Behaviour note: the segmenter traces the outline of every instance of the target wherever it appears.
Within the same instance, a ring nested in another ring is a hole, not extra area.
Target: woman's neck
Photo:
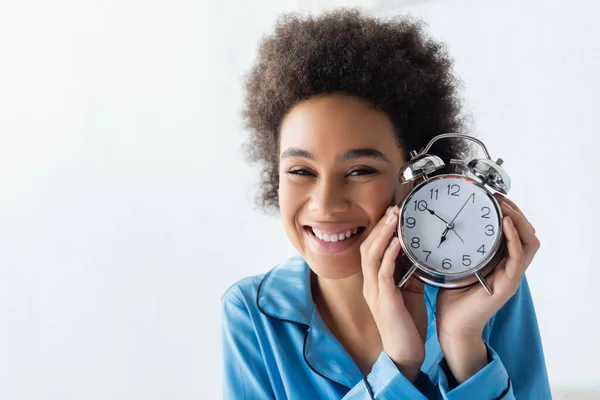
[[[320,278],[312,273],[312,292],[316,307],[325,322],[334,334],[355,336],[369,336],[377,332],[375,323],[369,308],[363,296],[363,278],[361,272],[349,277],[341,279],[330,279]]]

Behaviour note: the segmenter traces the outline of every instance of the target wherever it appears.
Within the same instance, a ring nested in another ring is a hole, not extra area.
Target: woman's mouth
[[[309,242],[316,251],[329,254],[342,252],[354,246],[357,242],[365,230],[365,227],[357,226],[356,227],[324,232],[316,228],[309,226],[305,226],[304,229],[309,238]]]
[[[324,233],[314,227],[306,226],[305,228],[316,237],[321,240],[327,243],[332,242],[336,242],[345,240],[350,238],[363,232],[365,228],[359,226],[352,229],[347,230],[334,233]]]

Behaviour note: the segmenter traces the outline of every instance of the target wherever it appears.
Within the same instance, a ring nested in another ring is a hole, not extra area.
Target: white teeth
[[[312,228],[313,234],[317,237],[322,240],[323,238],[322,234],[314,228]]]
[[[326,242],[335,242],[344,240],[348,238],[357,233],[358,229],[358,228],[337,234],[324,234],[313,227],[312,230],[315,236],[322,240]]]

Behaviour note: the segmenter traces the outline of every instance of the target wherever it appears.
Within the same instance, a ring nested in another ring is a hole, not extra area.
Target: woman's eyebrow
[[[282,153],[280,157],[282,159],[293,157],[299,157],[306,158],[311,160],[315,160],[315,157],[309,152],[308,151],[297,148],[289,148],[282,152]]]
[[[375,149],[371,148],[358,148],[349,150],[337,156],[337,161],[345,161],[353,159],[364,158],[370,158],[375,159],[386,162],[390,162],[388,158],[381,152]],[[316,160],[316,157],[311,153],[309,151],[297,148],[289,148],[282,152],[280,159],[283,159],[293,157],[300,157],[312,160]]]
[[[337,157],[337,159],[343,161],[352,159],[363,158],[371,158],[386,162],[390,162],[388,158],[381,152],[375,149],[371,148],[359,148],[357,149],[353,149],[349,150]]]

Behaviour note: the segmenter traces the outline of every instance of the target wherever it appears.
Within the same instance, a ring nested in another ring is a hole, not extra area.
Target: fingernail
[[[389,216],[391,212],[392,208],[392,206],[389,206],[386,211],[385,214],[386,215],[388,215]]]
[[[387,225],[391,223],[394,218],[394,214],[390,214],[387,218],[385,222],[385,225]]]

